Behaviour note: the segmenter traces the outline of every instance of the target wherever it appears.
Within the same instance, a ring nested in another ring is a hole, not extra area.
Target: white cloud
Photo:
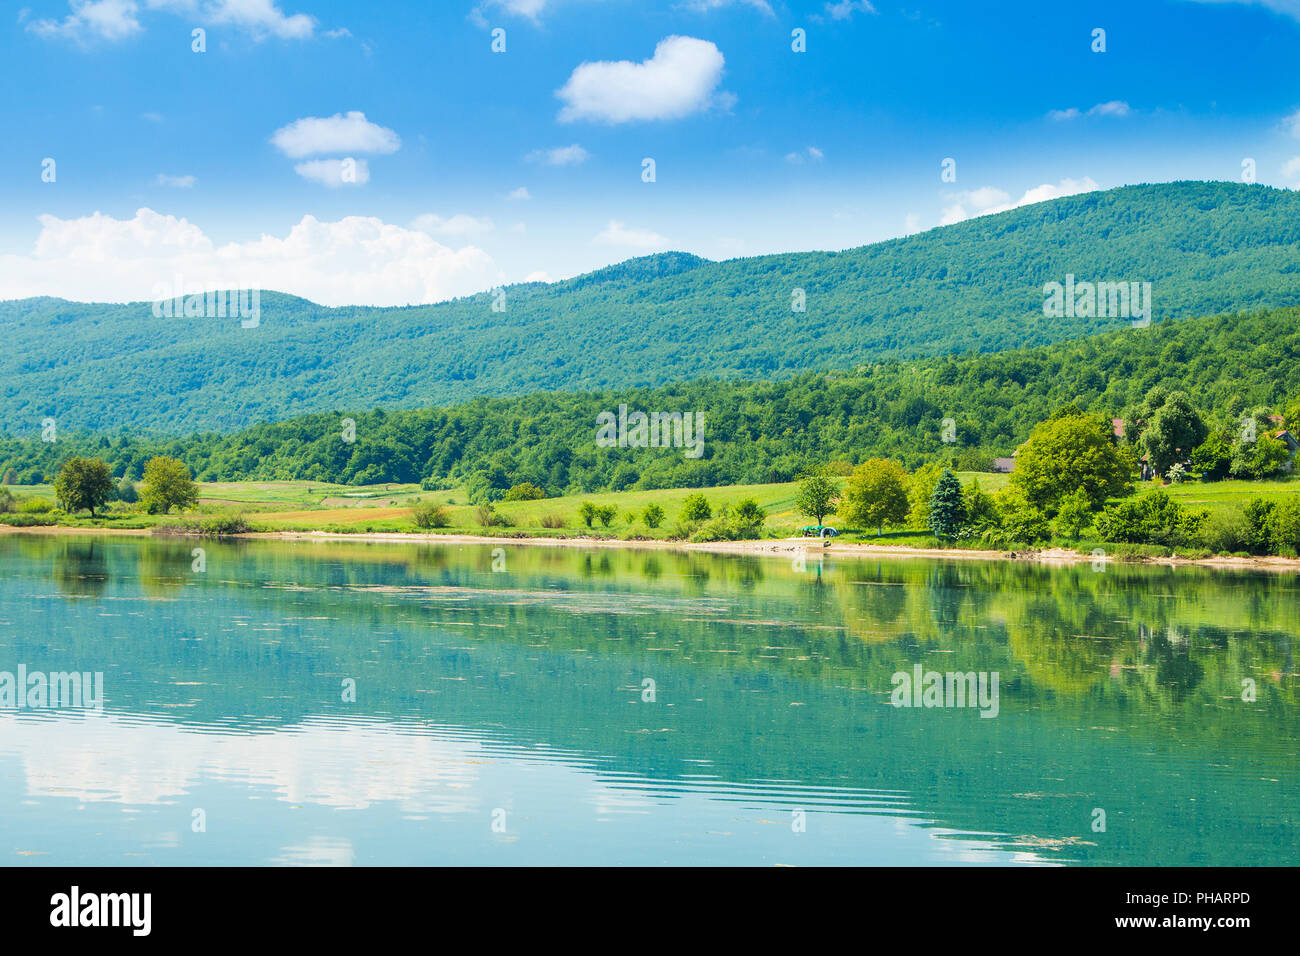
[[[1294,189],[1300,189],[1300,155],[1290,159],[1282,166],[1282,174],[1287,183],[1288,187]]]
[[[617,61],[584,62],[575,69],[566,83],[556,94],[566,104],[558,115],[562,122],[589,120],[611,123],[681,118],[709,107],[734,102],[734,97],[717,97],[716,90],[723,74],[724,56],[712,42],[684,36],[670,36],[660,41],[651,58],[640,63]]]
[[[194,186],[197,180],[194,175],[174,176],[159,173],[156,178],[156,183],[159,185],[181,188],[190,188]]]
[[[1063,121],[1077,119],[1085,115],[1094,117],[1101,116],[1125,117],[1131,114],[1132,110],[1126,101],[1113,100],[1091,106],[1085,113],[1074,107],[1062,110],[1052,110],[1047,114],[1048,118],[1057,121]]]
[[[164,118],[160,113],[154,112],[146,112],[141,114],[141,118],[151,122],[158,123],[164,122]]]
[[[61,21],[46,19],[36,20],[27,24],[27,29],[39,35],[82,42],[95,39],[111,41],[121,40],[140,32],[142,28],[138,18],[139,8],[135,0],[70,0],[71,13]]]
[[[802,151],[791,152],[784,157],[786,161],[794,165],[803,165],[806,161],[819,162],[824,159],[824,155],[823,151],[814,146],[810,146]]]
[[[244,31],[259,40],[269,36],[291,39],[307,38],[313,35],[317,21],[311,16],[299,13],[287,15],[279,9],[275,0],[141,0],[70,0],[71,13],[61,21],[44,19],[27,23],[27,29],[39,34],[73,40],[82,43],[95,39],[118,41],[140,32],[143,28],[139,19],[141,8],[186,16],[204,25],[228,25]]]
[[[1282,124],[1284,129],[1293,137],[1300,138],[1300,109],[1298,111],[1283,119]]]
[[[270,142],[288,157],[296,158],[325,153],[369,153],[386,154],[398,151],[402,142],[394,130],[369,122],[362,111],[350,111],[329,117],[303,117],[281,128],[272,135]]]
[[[497,9],[518,16],[523,17],[537,23],[548,6],[551,0],[486,0],[484,6]],[[482,20],[482,14],[480,8],[476,8],[471,11],[471,16]]]
[[[49,215],[40,217],[41,231],[31,255],[0,255],[0,299],[47,295],[87,301],[147,301],[155,298],[157,287],[182,276],[186,292],[252,286],[295,294],[326,305],[400,305],[432,302],[481,291],[504,281],[504,275],[487,253],[472,244],[453,250],[423,232],[389,224],[372,217],[349,217],[326,223],[307,215],[284,236],[263,235],[258,239],[217,246],[195,224],[142,207],[132,219],[120,220],[100,214],[66,221]]]
[[[1291,18],[1300,21],[1300,0],[1193,0],[1193,2],[1214,3],[1240,3],[1250,6],[1258,5],[1277,13]]]
[[[1055,198],[1098,190],[1100,186],[1088,176],[1081,179],[1063,179],[1057,184],[1043,184],[1028,190],[1014,203],[1009,202],[1009,194],[997,188],[987,186],[974,190],[956,194],[949,197],[958,201],[943,209],[939,225],[950,225],[972,217],[992,214]]]
[[[1130,114],[1131,110],[1127,102],[1115,100],[1097,104],[1088,110],[1088,115],[1093,116],[1109,116],[1124,117]]]
[[[509,193],[507,198],[513,200],[528,200],[532,198],[526,187],[521,186]]]
[[[824,8],[831,19],[838,21],[851,19],[855,12],[861,12],[871,14],[876,14],[877,10],[869,0],[840,0],[834,3],[825,3]]]
[[[424,214],[413,220],[410,227],[429,234],[459,237],[484,234],[493,231],[494,225],[490,218],[478,218],[464,214],[457,214],[447,218],[432,214]]]
[[[293,169],[300,177],[333,188],[355,185],[362,185],[368,182],[370,177],[367,160],[348,157],[344,159],[318,159],[296,164]]]
[[[566,147],[559,147],[546,150],[539,149],[531,152],[524,157],[527,162],[540,162],[554,166],[564,166],[580,164],[588,159],[590,155],[584,148],[576,143]]]
[[[697,13],[707,13],[714,10],[738,4],[750,7],[763,13],[768,16],[775,17],[775,13],[768,0],[687,0],[680,6]]]
[[[638,228],[629,228],[619,221],[611,219],[605,229],[594,238],[594,242],[605,245],[627,246],[646,250],[661,249],[671,244],[671,240],[652,231]]]
[[[534,282],[551,283],[553,280],[545,270],[539,270],[530,273],[525,277],[524,281],[529,283]]]

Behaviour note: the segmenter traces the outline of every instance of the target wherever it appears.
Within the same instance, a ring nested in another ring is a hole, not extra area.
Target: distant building
[[[1001,457],[992,459],[991,471],[995,473],[1010,473],[1014,470],[1015,464],[1015,458],[1010,458]]]
[[[1113,433],[1114,437],[1121,439],[1125,437],[1125,424],[1123,419],[1119,418],[1112,418],[1111,420]]]

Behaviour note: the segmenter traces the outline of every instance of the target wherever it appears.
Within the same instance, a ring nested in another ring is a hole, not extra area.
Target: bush
[[[1245,550],[1249,532],[1244,515],[1240,511],[1232,510],[1211,515],[1203,525],[1197,539],[1200,544],[1211,552],[1221,554],[1230,554]]]
[[[1055,522],[1055,528],[1058,536],[1072,540],[1080,538],[1092,522],[1092,513],[1091,504],[1086,495],[1080,490],[1064,498],[1061,502]]]
[[[1265,554],[1271,552],[1274,536],[1274,504],[1259,497],[1246,502],[1242,509],[1245,528],[1244,549],[1253,554]]]
[[[417,501],[412,514],[412,518],[416,526],[422,529],[444,528],[449,526],[451,522],[450,514],[445,507],[432,502],[422,503]]]
[[[548,514],[542,516],[539,520],[540,525],[544,528],[553,529],[565,528],[566,524],[566,520],[563,515],[557,514]]]
[[[505,494],[502,500],[508,501],[535,500],[545,499],[549,496],[543,489],[530,482],[525,482],[511,487]]]
[[[1300,552],[1300,495],[1293,495],[1277,503],[1274,512],[1274,526],[1275,544],[1278,551],[1289,549]]]
[[[578,514],[588,528],[591,528],[598,513],[598,509],[596,505],[589,501],[585,501],[580,504]]]
[[[595,516],[601,523],[604,527],[608,528],[617,514],[617,507],[614,505],[606,505],[595,507]]]
[[[6,488],[0,487],[0,513],[12,513],[16,508],[16,500],[12,493]]]
[[[494,505],[489,501],[483,501],[476,510],[476,515],[479,525],[484,528],[499,527],[507,527],[513,524],[507,517],[496,512]]]
[[[1170,467],[1167,477],[1172,484],[1184,483],[1193,479],[1194,475],[1181,463],[1176,463]]]
[[[1104,540],[1112,542],[1174,546],[1191,544],[1200,539],[1201,529],[1208,516],[1207,512],[1193,512],[1178,504],[1165,491],[1157,490],[1136,498],[1123,501],[1105,509],[1096,519],[1097,532]]]
[[[713,519],[702,526],[696,527],[689,535],[690,540],[697,542],[704,542],[730,540],[748,540],[762,537],[762,524],[766,517],[765,513],[752,498],[743,500],[733,509],[724,505]]]
[[[705,496],[701,493],[694,493],[684,498],[679,520],[683,523],[692,523],[706,521],[712,516],[712,510]]]
[[[1018,489],[1010,486],[996,497],[1000,529],[999,540],[1010,543],[1033,544],[1048,540],[1051,534],[1050,522],[1043,511],[1028,502]]]
[[[53,526],[57,523],[53,517],[26,513],[0,514],[0,524],[15,527]]]
[[[151,534],[221,537],[248,533],[252,528],[243,515],[218,515],[199,520],[183,519],[161,522],[151,529]]]
[[[47,514],[53,510],[53,504],[47,500],[33,497],[22,499],[19,505],[20,511],[25,514]]]
[[[648,528],[655,529],[659,527],[665,518],[665,513],[663,508],[657,504],[649,504],[642,510],[642,519]]]

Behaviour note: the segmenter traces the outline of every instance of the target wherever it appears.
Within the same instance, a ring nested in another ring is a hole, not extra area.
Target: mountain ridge
[[[148,303],[86,305],[48,297],[0,303],[0,325],[9,346],[0,357],[0,432],[28,434],[49,416],[68,428],[111,431],[124,427],[181,433],[204,429],[223,431],[340,407],[414,408],[539,392],[651,387],[700,378],[781,380],[809,370],[846,368],[878,361],[1044,345],[1130,324],[1123,318],[1043,316],[1043,284],[1066,278],[1153,283],[1155,321],[1300,304],[1300,193],[1256,185],[1181,182],[1122,187],[1056,199],[843,251],[784,253],[717,261],[674,252],[641,257],[551,284],[506,286],[504,311],[494,311],[491,291],[425,307],[328,307],[276,292],[263,293],[258,327],[220,319],[158,319]]]

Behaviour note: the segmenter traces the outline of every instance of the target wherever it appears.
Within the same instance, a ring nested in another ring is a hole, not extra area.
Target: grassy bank
[[[66,527],[140,529],[240,515],[253,530],[346,533],[430,533],[669,540],[686,496],[702,492],[715,511],[752,497],[768,515],[763,529],[767,537],[787,538],[811,521],[794,509],[797,483],[743,485],[698,489],[635,490],[586,494],[536,500],[496,503],[495,510],[506,523],[488,528],[482,525],[478,506],[469,503],[464,489],[424,492],[417,485],[386,484],[357,487],[297,481],[201,483],[199,508],[183,516],[153,516],[117,502],[105,516],[66,515],[54,510],[20,519]],[[1238,509],[1252,497],[1276,501],[1300,491],[1300,480],[1290,477],[1285,480],[1178,484],[1164,488],[1178,503],[1214,513]],[[874,529],[843,528],[833,515],[826,522],[842,529],[840,541],[927,548],[946,546],[922,528],[894,527],[878,537]],[[421,503],[443,507],[449,523],[441,529],[418,529],[413,518],[414,508]],[[598,521],[589,529],[578,514],[583,502],[615,506],[616,515],[607,528]],[[1006,474],[964,472],[957,475],[965,486],[977,481],[983,490],[995,493],[1009,482]],[[9,486],[17,498],[54,503],[51,486]],[[659,528],[648,528],[641,514],[649,504],[657,504],[667,515]],[[1113,547],[1112,553],[1160,554],[1162,549]],[[1138,494],[1160,486],[1153,482],[1138,485]],[[1103,542],[1067,542],[1087,549]]]

